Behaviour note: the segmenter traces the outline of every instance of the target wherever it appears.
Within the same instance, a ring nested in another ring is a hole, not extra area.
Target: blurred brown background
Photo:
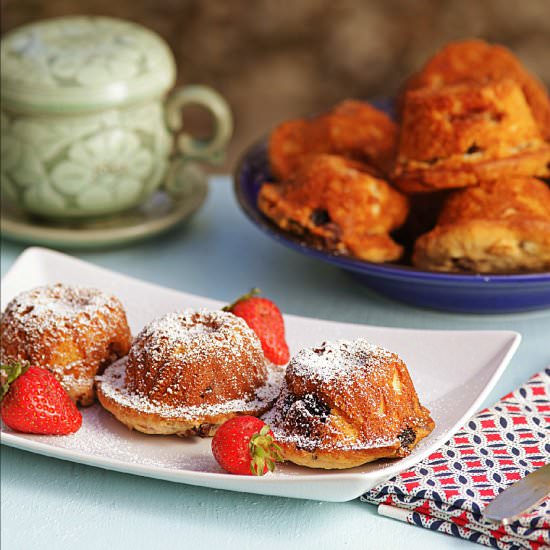
[[[2,0],[2,32],[34,20],[61,15],[82,13],[126,18],[148,26],[162,35],[170,44],[176,55],[180,82],[210,84],[224,94],[231,104],[236,120],[235,134],[224,170],[231,170],[243,149],[280,120],[321,110],[345,97],[367,97],[394,94],[405,77],[420,66],[429,55],[448,41],[475,36],[502,43],[512,49],[535,74],[548,85],[550,81],[550,0],[195,0]],[[187,121],[196,133],[208,133],[209,121],[201,112],[188,113]]]

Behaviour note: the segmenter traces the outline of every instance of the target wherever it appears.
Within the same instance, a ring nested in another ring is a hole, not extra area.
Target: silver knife
[[[507,525],[515,521],[522,515],[532,509],[550,494],[550,464],[547,464],[518,481],[503,491],[491,502],[484,509],[483,514],[487,519]]]

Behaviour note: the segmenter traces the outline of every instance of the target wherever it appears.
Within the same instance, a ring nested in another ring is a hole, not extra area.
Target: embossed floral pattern
[[[122,21],[99,18],[77,17],[64,22],[60,21],[23,30],[4,44],[1,51],[3,74],[9,74],[10,78],[33,85],[39,83],[60,87],[98,85],[130,79],[136,76],[155,72],[159,54],[158,40]]]
[[[77,205],[85,209],[89,202],[97,207],[108,207],[111,202],[134,204],[142,190],[142,179],[147,177],[153,167],[153,160],[151,152],[141,146],[139,141],[135,135],[124,130],[114,129],[98,133],[85,140],[76,143],[69,148],[67,159],[56,165],[51,174],[52,186],[62,194],[75,197]]]
[[[60,53],[55,55],[51,63],[51,71],[54,77],[60,80],[73,79],[80,84],[99,84],[119,79],[129,79],[138,74],[141,54],[133,49],[131,39],[121,37],[119,47],[114,51],[111,45],[102,43],[92,44],[88,47],[75,50],[65,49],[61,40],[59,44]]]
[[[71,216],[105,214],[133,207],[157,188],[166,171],[171,140],[163,122],[161,105],[155,104],[147,107],[131,108],[118,111],[113,110],[100,114],[65,117],[61,116],[38,118],[30,116],[11,116],[2,111],[1,126],[1,182],[3,198],[39,214],[58,216]]]

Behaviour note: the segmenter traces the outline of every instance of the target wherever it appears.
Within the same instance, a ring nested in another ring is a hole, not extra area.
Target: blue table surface
[[[80,550],[104,548],[214,548],[361,548],[392,549],[459,548],[476,545],[378,516],[375,507],[355,501],[347,503],[328,503],[259,496],[193,487],[102,470],[33,454],[1,446],[1,545],[3,550],[74,548]],[[228,301],[253,286],[258,286],[288,313],[336,320],[386,326],[437,329],[510,329],[522,332],[523,342],[503,376],[484,405],[489,405],[550,363],[550,312],[495,316],[456,315],[417,309],[385,299],[366,289],[341,270],[282,248],[259,232],[241,214],[233,196],[229,177],[220,176],[211,178],[210,195],[204,208],[189,222],[160,237],[126,247],[100,251],[72,251],[74,255],[98,265],[176,289]],[[1,251],[1,270],[4,274],[25,247],[3,240]]]

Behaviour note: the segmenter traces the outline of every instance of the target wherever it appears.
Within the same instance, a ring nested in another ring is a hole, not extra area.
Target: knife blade
[[[489,503],[484,510],[483,514],[487,519],[507,525],[513,522],[520,516],[533,508],[550,494],[550,463],[531,473],[504,490]]]

